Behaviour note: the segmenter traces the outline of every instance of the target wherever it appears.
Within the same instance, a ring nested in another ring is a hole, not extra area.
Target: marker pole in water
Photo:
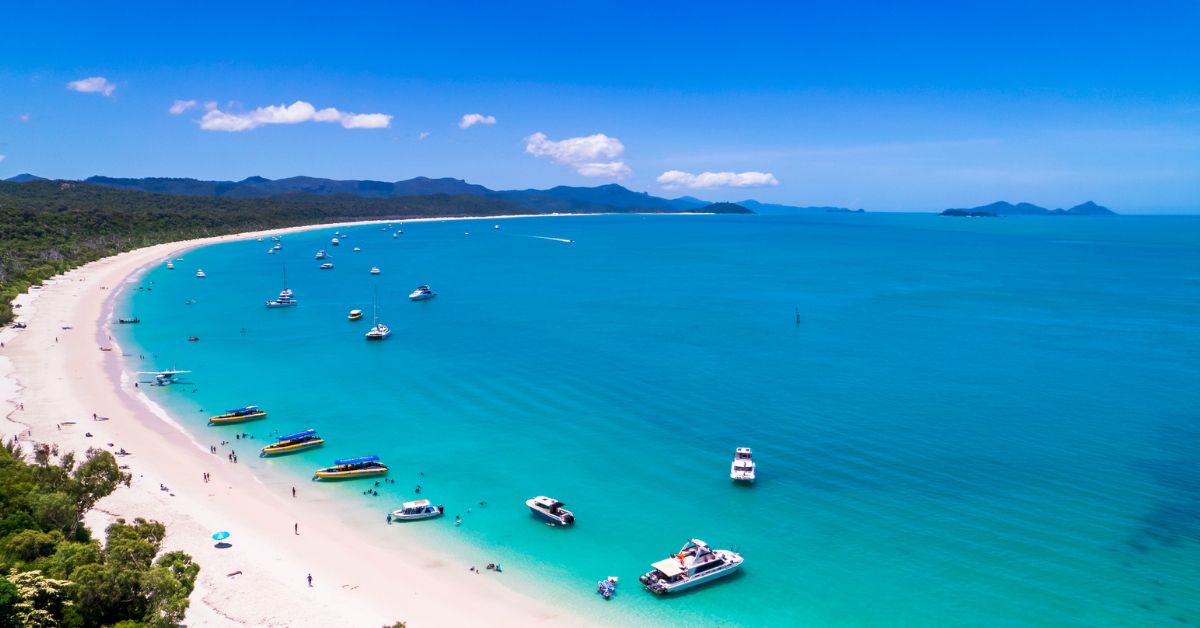
[[[800,323],[800,319],[798,311],[798,307],[796,310],[796,324],[798,324]]]

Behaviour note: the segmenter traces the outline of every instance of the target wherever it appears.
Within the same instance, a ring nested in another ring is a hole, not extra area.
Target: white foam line
[[[572,240],[540,236],[529,235],[525,235],[522,237],[527,237],[543,239],[570,243],[574,242]],[[513,234],[516,235],[521,235],[519,234]]]

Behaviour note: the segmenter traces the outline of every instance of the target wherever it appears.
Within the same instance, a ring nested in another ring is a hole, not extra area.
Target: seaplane
[[[177,383],[179,379],[178,375],[192,372],[190,371],[184,371],[174,369],[166,370],[159,372],[138,372],[138,374],[147,374],[154,375],[154,385],[163,386]]]

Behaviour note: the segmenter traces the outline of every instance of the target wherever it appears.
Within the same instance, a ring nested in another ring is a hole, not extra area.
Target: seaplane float
[[[178,375],[192,372],[173,369],[175,368],[158,372],[139,372],[136,374],[149,374],[154,376],[154,382],[149,382],[153,385],[164,386],[169,385],[174,383],[178,383],[179,379]]]

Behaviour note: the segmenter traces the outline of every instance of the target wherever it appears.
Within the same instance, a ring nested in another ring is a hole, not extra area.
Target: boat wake
[[[556,238],[541,236],[530,235],[514,234],[515,235],[520,235],[520,237],[528,237],[533,238],[544,239],[568,243],[573,243],[573,240]]]

